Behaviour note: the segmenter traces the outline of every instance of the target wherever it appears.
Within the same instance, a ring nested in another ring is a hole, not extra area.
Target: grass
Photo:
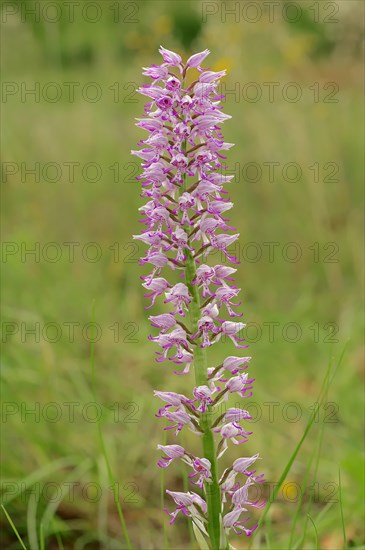
[[[28,550],[27,549],[17,529],[8,513],[3,505],[1,505],[1,507],[13,531],[21,546],[24,550]]]
[[[174,490],[184,490],[180,472],[169,467],[162,482],[156,465],[156,445],[163,440],[152,389],[188,392],[190,382],[153,363],[155,347],[147,340],[149,328],[137,260],[142,251],[130,242],[138,230],[139,186],[130,175],[133,159],[129,153],[143,135],[132,123],[142,112],[142,99],[128,104],[123,84],[142,81],[140,67],[158,60],[154,53],[160,42],[172,48],[175,40],[159,18],[168,5],[155,2],[140,11],[141,24],[126,28],[121,39],[133,43],[133,32],[143,36],[141,48],[123,50],[119,57],[110,53],[115,43],[97,26],[98,58],[91,65],[61,67],[44,63],[41,46],[29,27],[16,21],[16,33],[5,24],[2,34],[3,80],[17,82],[67,82],[99,82],[104,92],[100,102],[90,103],[77,94],[74,102],[21,101],[17,94],[4,103],[3,161],[19,163],[19,172],[3,181],[3,241],[19,245],[19,252],[3,257],[2,344],[3,433],[2,496],[2,548],[30,547],[120,550],[127,547],[117,499],[134,549],[165,549],[167,536],[172,550],[193,548],[185,521],[170,527],[161,514],[161,483]],[[261,467],[270,483],[264,487],[272,503],[253,541],[231,537],[236,549],[252,548],[359,548],[364,545],[362,424],[359,412],[363,400],[362,341],[362,173],[363,134],[358,121],[363,119],[362,61],[341,53],[319,59],[311,57],[302,37],[281,21],[275,24],[239,25],[212,17],[203,28],[194,49],[211,48],[212,69],[228,65],[227,90],[252,82],[300,82],[305,98],[297,103],[263,100],[253,104],[228,95],[225,109],[234,118],[225,125],[225,140],[236,143],[226,162],[238,172],[229,192],[235,204],[231,222],[240,232],[241,260],[236,282],[242,289],[244,319],[251,324],[247,333],[256,381],[253,400],[246,405],[256,412],[252,436],[245,453],[261,452]],[[346,342],[348,348],[326,399],[314,410],[329,360],[337,361]],[[31,168],[36,163],[57,162],[62,170],[58,182],[23,174],[20,162]],[[338,82],[338,103],[312,102],[310,85]],[[100,181],[87,182],[80,167],[96,161],[102,169]],[[302,177],[296,182],[285,181],[283,167],[292,161],[302,167]],[[208,357],[214,366],[233,350],[225,342]],[[98,338],[94,345],[89,306],[96,297]],[[297,262],[289,261],[287,244],[294,242],[302,254]],[[311,430],[287,469],[283,469],[310,423]],[[338,164],[337,181],[323,181],[329,173],[326,163]],[[52,249],[45,246],[50,242],[58,244],[62,254],[57,262],[50,261]],[[303,489],[298,501],[285,492],[292,482]],[[115,102],[108,86],[121,83],[121,101]],[[102,252],[98,261],[90,261],[93,250],[86,243],[96,242]],[[66,162],[78,162],[73,183],[69,181]],[[267,163],[279,162],[274,182],[270,181]],[[261,166],[263,176],[255,182],[249,163]],[[25,255],[25,247],[34,247],[39,242],[38,256]],[[315,182],[313,164],[320,166],[320,180]],[[295,342],[295,327],[287,323],[297,323],[302,333]],[[75,243],[73,262],[68,254],[70,242]],[[231,449],[229,460],[239,457],[238,449]],[[273,260],[267,243],[275,243]],[[94,375],[91,385],[90,348]],[[196,445],[187,433],[187,445]]]
[[[297,444],[287,463],[269,500],[259,520],[259,527],[263,524],[272,504],[276,499],[282,485],[291,469],[294,462],[304,442],[308,436],[315,420],[316,416],[316,410],[314,409],[311,414],[301,438]],[[330,363],[318,398],[319,408],[323,405],[324,398],[327,394],[328,382],[331,372],[331,365]],[[289,544],[290,549],[293,544]]]
[[[120,521],[123,533],[128,550],[131,550],[131,543],[121,504],[120,505],[118,485],[113,473],[111,466],[107,448],[105,443],[100,421],[97,422],[98,434],[98,439],[101,453],[104,459],[107,471],[109,483],[111,484],[115,503]],[[96,334],[95,327],[96,329],[95,312],[95,299],[92,305],[92,317],[93,335],[91,339],[90,352],[91,373],[92,379],[92,391],[94,402],[98,402],[97,398],[95,374],[95,340]]]

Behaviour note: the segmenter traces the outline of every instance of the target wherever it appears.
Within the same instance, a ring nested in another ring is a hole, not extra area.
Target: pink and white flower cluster
[[[140,264],[150,266],[151,272],[142,278],[152,308],[159,296],[170,309],[169,313],[150,316],[151,325],[159,330],[158,334],[149,338],[159,346],[157,362],[170,361],[179,367],[175,374],[185,375],[194,370],[196,350],[212,347],[223,338],[230,339],[237,350],[247,348],[240,334],[246,324],[236,321],[239,290],[231,278],[237,269],[224,263],[239,263],[227,248],[239,238],[225,216],[233,205],[226,196],[225,185],[234,177],[224,175],[222,151],[230,149],[233,144],[224,142],[220,125],[231,117],[223,113],[217,88],[226,71],[215,72],[200,67],[209,53],[208,49],[192,56],[184,63],[178,54],[161,47],[162,64],[145,68],[143,74],[153,79],[137,91],[148,98],[143,117],[136,124],[148,132],[148,136],[140,141],[140,149],[131,152],[142,160],[142,174],[138,177],[142,185],[142,195],[148,202],[140,209],[146,229],[134,238],[146,244],[148,249]],[[253,380],[246,371],[251,357],[229,356],[220,365],[208,367],[205,383],[194,388],[190,397],[172,392],[155,391],[155,395],[164,401],[156,416],[166,418],[168,430],[172,429],[177,436],[184,427],[199,435],[203,433],[201,417],[208,412],[216,417],[210,426],[217,440],[216,455],[220,459],[230,444],[239,445],[246,442],[251,433],[242,424],[251,417],[246,410],[239,408],[223,408],[232,393],[243,399],[251,396]],[[249,487],[264,479],[250,468],[260,456],[256,455],[236,460],[230,468],[224,471],[219,481],[224,529],[250,535],[256,526],[245,528],[247,507],[261,507],[264,503],[249,500]],[[191,468],[190,481],[204,493],[211,480],[211,462],[205,457],[195,457],[180,445],[158,445],[163,454],[157,465],[165,469],[175,460],[182,460]],[[179,512],[191,518],[199,529],[206,534],[207,504],[203,497],[194,492],[183,493],[167,491],[178,507],[171,515],[173,522]],[[165,272],[169,268],[182,277],[182,281],[172,285]],[[222,264],[209,265],[211,252],[219,250]],[[191,308],[199,303],[199,318],[193,327],[191,321]],[[194,265],[194,274],[189,284],[187,272]],[[190,78],[189,69],[194,69],[194,76]],[[244,481],[236,481],[240,474]]]

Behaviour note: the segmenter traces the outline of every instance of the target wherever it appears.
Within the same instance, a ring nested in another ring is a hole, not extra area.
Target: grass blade
[[[318,539],[318,534],[315,523],[314,522],[310,515],[308,514],[307,516],[310,521],[312,524],[314,528],[315,534],[315,550],[319,550]]]
[[[61,535],[58,530],[53,529],[54,534],[57,542],[58,548],[60,550],[64,550],[64,547]]]
[[[29,544],[32,549],[37,550],[39,549],[37,530],[37,513],[38,499],[36,493],[32,492],[29,498],[27,510],[27,531]]]
[[[40,521],[43,528],[43,533],[46,531],[47,536],[51,534],[51,530],[49,530],[48,526],[52,527],[53,519],[58,508],[65,496],[62,488],[60,498],[52,498],[45,510]],[[91,468],[92,462],[88,457],[76,468],[70,473],[70,475],[64,478],[63,487],[69,487],[75,480],[80,479],[83,474],[87,472]]]
[[[40,550],[45,550],[45,542],[44,529],[42,521],[40,524],[40,536],[39,534],[40,542]]]
[[[282,485],[288,474],[301,448],[311,429],[316,417],[316,410],[314,409],[310,416],[301,438],[290,457],[285,467],[273,492],[272,492],[258,523],[258,528],[262,525],[268,513],[280,490]],[[346,347],[345,345],[333,374],[331,378],[331,362],[329,362],[325,376],[317,401],[320,407],[324,400],[326,393],[334,378],[335,374],[341,363],[345,352]],[[252,542],[256,539],[252,537],[249,548],[252,548]]]
[[[348,548],[347,547],[347,542],[346,529],[345,525],[343,508],[342,497],[341,475],[341,473],[340,468],[339,470],[339,498],[341,517],[341,521],[343,534],[344,544],[344,549]]]
[[[21,538],[19,533],[11,518],[5,508],[3,504],[1,504],[1,508],[2,508],[7,519],[20,543],[23,550],[27,550],[27,548],[23,542],[22,538]]]
[[[312,463],[315,458],[315,465],[312,479],[312,483],[316,483],[317,476],[319,465],[319,461],[321,453],[324,433],[324,422],[322,422],[319,434],[317,446],[314,446],[314,450],[312,454],[309,462],[305,479],[305,487],[307,487],[307,481],[309,477]],[[311,491],[307,508],[307,512],[304,527],[304,531],[301,538],[300,542],[298,546],[303,547],[306,537],[308,518],[310,518],[310,514],[312,506],[312,500],[313,496]],[[304,492],[302,492],[302,496],[298,504],[294,520],[289,543],[289,548],[292,548],[294,539],[294,531],[296,523],[302,508],[302,503],[304,495]],[[324,399],[327,399],[329,377],[326,377],[326,382],[322,384],[325,385]],[[319,410],[319,405],[318,402],[316,408],[314,412],[316,412]]]
[[[132,547],[130,539],[122,508],[120,503],[118,491],[118,486],[115,481],[110,462],[102,431],[100,421],[100,417],[97,421],[98,436],[101,452],[104,458],[108,474],[109,481],[112,487],[114,500],[126,542],[128,550],[132,550]],[[97,402],[96,395],[95,361],[95,299],[92,304],[92,334],[90,346],[90,352],[91,374],[92,382],[91,380],[93,398],[95,403]]]
[[[3,503],[7,505],[42,479],[55,471],[62,469],[62,468],[77,464],[77,460],[73,458],[69,457],[56,460],[47,464],[41,468],[38,469],[34,472],[16,484],[20,488],[12,493],[12,490],[8,497],[6,491],[2,497],[5,502]]]

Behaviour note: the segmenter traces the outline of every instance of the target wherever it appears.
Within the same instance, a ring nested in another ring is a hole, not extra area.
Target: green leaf
[[[27,548],[23,542],[19,533],[16,527],[8,513],[3,505],[1,503],[1,508],[2,508],[6,517],[14,532],[20,543],[23,550],[27,550]]]
[[[197,542],[199,546],[200,550],[210,550],[207,542],[200,530],[194,522],[194,520],[192,523],[193,529]]]

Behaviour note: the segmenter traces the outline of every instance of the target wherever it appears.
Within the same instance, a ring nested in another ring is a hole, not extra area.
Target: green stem
[[[211,483],[206,483],[205,488],[208,512],[208,532],[210,539],[212,550],[220,550],[220,525],[221,503],[221,495],[218,480],[217,460],[213,433],[210,427],[212,423],[213,412],[209,406],[207,412],[201,414],[201,423],[200,425],[204,432],[202,437],[204,457],[210,461],[211,465]],[[192,283],[196,276],[196,265],[191,251],[185,247],[184,252],[186,257],[185,268],[186,284],[192,297],[189,307],[192,335],[198,331],[198,322],[200,318],[200,298],[197,286]],[[197,345],[194,351],[194,366],[196,386],[207,385],[207,359],[205,349]],[[186,174],[183,175],[183,183],[179,191],[179,195],[186,191],[192,191],[192,189],[186,189]],[[182,149],[185,155],[188,147],[185,139],[182,145]],[[184,85],[186,68],[184,69],[182,83],[182,88]],[[189,227],[183,227],[187,234],[189,233]]]
[[[203,436],[203,443],[204,457],[210,461],[211,465],[211,469],[212,483],[205,483],[208,511],[208,532],[211,540],[212,550],[219,550],[220,546],[220,527],[221,497],[218,477],[216,453],[213,433],[210,427],[211,426],[213,413],[209,406],[207,412],[201,414],[201,427],[204,431]],[[196,274],[195,262],[190,250],[185,249],[186,259],[185,266],[186,284],[193,299],[189,305],[189,310],[192,330],[194,334],[198,329],[198,322],[200,318],[200,299],[197,286],[192,284]],[[205,349],[197,345],[194,351],[194,365],[196,386],[207,385],[207,361]]]

